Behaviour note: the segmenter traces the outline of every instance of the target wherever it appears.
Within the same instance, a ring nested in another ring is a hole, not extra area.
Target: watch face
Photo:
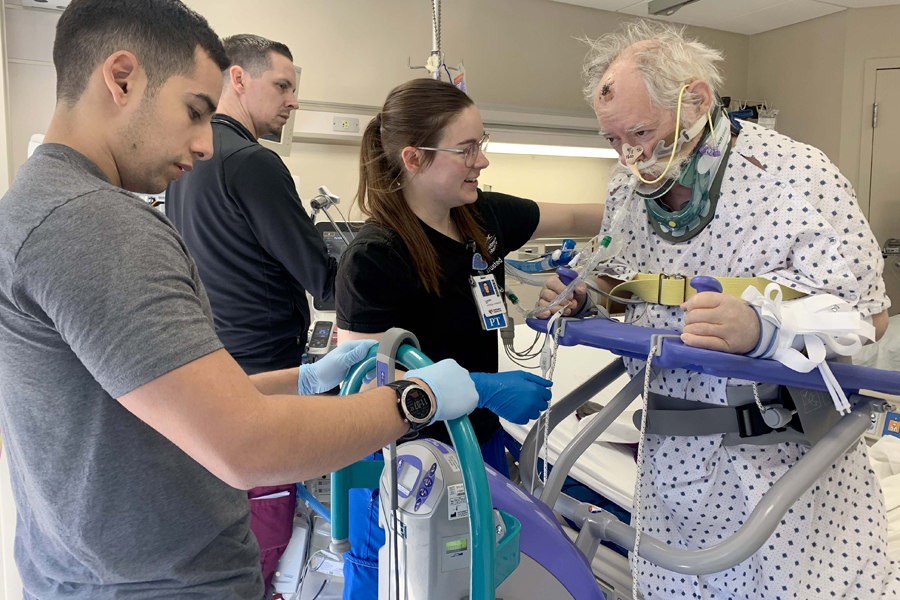
[[[425,421],[431,416],[432,406],[431,400],[423,389],[419,388],[411,388],[406,393],[404,402],[409,416],[419,421]]]

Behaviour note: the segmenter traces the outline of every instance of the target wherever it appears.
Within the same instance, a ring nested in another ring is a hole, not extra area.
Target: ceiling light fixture
[[[698,1],[699,0],[651,0],[648,4],[648,14],[655,16],[671,16],[683,7]]]
[[[553,156],[570,157],[597,158],[617,159],[618,155],[615,150],[608,148],[599,148],[568,146],[559,146],[528,144],[502,143],[491,141],[487,149],[487,153],[507,154]]]

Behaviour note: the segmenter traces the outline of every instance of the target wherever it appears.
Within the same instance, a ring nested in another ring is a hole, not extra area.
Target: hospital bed
[[[637,396],[632,403],[601,438],[589,448],[573,468],[569,475],[627,511],[631,511],[636,474],[633,448],[625,444],[637,444],[639,435],[633,424],[633,414],[641,408],[641,397]],[[563,347],[559,348],[552,389],[554,402],[560,400],[584,384],[600,371],[619,357],[608,351],[580,346]],[[562,450],[581,429],[578,418],[573,414],[564,419],[549,435],[548,461],[552,465]],[[610,386],[591,398],[593,402],[605,405],[628,381],[628,375],[622,375]],[[519,444],[523,443],[536,421],[522,426],[501,419],[503,427]],[[523,368],[511,360],[501,349],[499,355],[499,371],[513,371]],[[516,340],[532,339],[536,332],[523,323],[516,325]],[[526,369],[540,376],[540,367]]]

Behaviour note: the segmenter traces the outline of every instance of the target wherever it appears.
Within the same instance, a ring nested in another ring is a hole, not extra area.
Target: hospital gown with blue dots
[[[608,268],[615,278],[625,280],[640,272],[688,276],[761,277],[806,293],[830,293],[847,301],[865,316],[877,314],[890,307],[881,276],[884,260],[849,183],[821,151],[754,124],[742,123],[743,129],[733,144],[714,220],[694,238],[678,243],[663,240],[652,231],[644,202],[636,196],[623,223],[624,249]],[[790,509],[771,538],[750,558],[730,570],[707,576],[689,576],[668,571],[641,559],[638,563],[640,590],[645,599],[694,598],[711,599],[900,598],[900,570],[885,556],[887,527],[882,493],[868,462],[864,441],[856,448],[841,458]],[[673,437],[647,435],[642,480],[642,531],[678,548],[697,549],[713,546],[732,535],[742,525],[764,494],[808,449],[794,443],[724,446],[723,436]],[[680,370],[664,370],[651,385],[651,392],[712,404],[726,404],[726,387],[751,385],[747,382]],[[682,330],[684,312],[678,307],[642,304],[628,307],[627,322],[647,327]],[[628,174],[616,174],[610,183],[604,228],[608,228],[627,195]],[[644,361],[627,359],[632,377],[644,366]]]

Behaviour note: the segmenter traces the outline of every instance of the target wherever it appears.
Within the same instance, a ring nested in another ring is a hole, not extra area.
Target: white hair
[[[724,59],[723,53],[694,39],[685,38],[685,28],[655,21],[640,19],[623,23],[616,31],[602,36],[598,39],[582,38],[590,47],[584,63],[585,97],[592,107],[597,89],[604,75],[612,63],[624,55],[633,56],[638,71],[641,75],[654,105],[675,112],[677,108],[679,92],[683,86],[699,80],[707,83],[715,94],[719,93],[724,80],[718,64]],[[686,91],[683,100],[685,104],[697,103],[699,99]],[[631,49],[636,43],[649,42],[638,49]]]

